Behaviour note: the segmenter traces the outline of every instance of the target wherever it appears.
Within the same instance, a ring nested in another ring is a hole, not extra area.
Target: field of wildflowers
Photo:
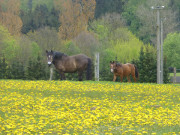
[[[38,135],[43,134],[47,135],[52,134],[71,134],[75,135],[78,134],[106,135],[115,134],[119,135],[122,134],[153,135],[158,134],[171,135],[180,134],[180,85],[171,85],[173,84],[165,85],[132,83],[97,82],[87,82],[53,81],[28,81],[6,80],[0,80],[0,134],[11,134],[15,135],[36,134]]]

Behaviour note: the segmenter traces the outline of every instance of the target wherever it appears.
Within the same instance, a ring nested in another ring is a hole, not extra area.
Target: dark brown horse
[[[91,68],[92,62],[90,58],[83,54],[80,54],[72,56],[68,56],[65,54],[60,52],[48,51],[46,50],[48,65],[54,64],[55,67],[59,73],[61,77],[61,80],[66,80],[64,72],[65,73],[71,73],[78,72],[79,80],[80,81],[82,81],[83,72],[86,70],[87,71],[86,75],[86,79],[89,80],[91,80]]]
[[[139,74],[137,68],[134,64],[126,63],[127,64],[122,64],[112,61],[110,61],[110,65],[111,71],[114,75],[113,81],[116,81],[117,76],[120,76],[121,82],[123,81],[123,77],[127,77],[129,83],[130,82],[131,82],[130,78],[130,74],[133,78],[135,83],[136,81],[139,77]]]

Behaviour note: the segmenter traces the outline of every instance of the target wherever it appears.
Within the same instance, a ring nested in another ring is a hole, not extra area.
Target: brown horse
[[[129,83],[130,82],[131,82],[130,78],[130,74],[133,78],[135,83],[136,81],[139,77],[139,74],[137,68],[134,64],[126,63],[127,64],[122,64],[112,61],[110,61],[110,65],[111,71],[114,75],[113,81],[116,81],[117,76],[120,76],[121,82],[123,81],[123,77],[127,77]]]
[[[91,80],[91,68],[92,62],[90,58],[83,54],[80,54],[72,56],[68,56],[65,54],[60,52],[48,51],[46,50],[48,65],[54,64],[55,67],[59,73],[61,77],[61,80],[66,80],[64,72],[65,73],[71,73],[78,72],[79,80],[80,81],[82,81],[83,72],[86,70],[87,70],[86,77],[87,80]]]

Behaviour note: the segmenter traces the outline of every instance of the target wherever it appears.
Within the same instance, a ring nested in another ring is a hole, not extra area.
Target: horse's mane
[[[118,62],[116,62],[117,67],[118,66],[122,66],[122,64]]]
[[[66,54],[59,52],[54,52],[53,55],[54,59],[61,59],[63,55],[64,56],[68,56]]]

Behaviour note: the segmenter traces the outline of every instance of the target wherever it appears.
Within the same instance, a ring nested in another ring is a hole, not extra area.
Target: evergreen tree
[[[30,59],[28,65],[28,66],[26,70],[26,79],[35,80],[41,80],[48,79],[47,73],[45,69],[45,65],[43,64],[42,63],[41,57],[39,55],[37,59],[37,60]]]
[[[38,55],[37,60],[34,64],[35,67],[34,67],[36,71],[35,78],[35,79],[39,80],[43,80],[47,78],[47,75],[45,70],[45,66],[42,62],[42,60],[40,56],[39,57]]]
[[[149,47],[146,47],[146,51],[145,55],[144,64],[145,69],[144,74],[144,80],[142,81],[146,82],[155,83],[156,81],[157,72],[156,65],[156,58],[155,58],[153,53],[149,50]]]
[[[23,64],[18,61],[17,61],[13,63],[10,68],[11,74],[11,79],[25,79],[25,72]]]
[[[165,56],[164,61],[163,65],[164,63],[163,68],[163,79],[164,83],[169,83],[170,82],[169,77],[169,69],[168,68],[167,61],[166,57]]]
[[[3,77],[3,70],[2,59],[0,59],[0,79],[4,78]]]
[[[23,25],[21,31],[23,34],[27,34],[31,29],[33,31],[34,30],[33,27],[33,22],[32,17],[33,19],[32,12],[31,10],[26,12],[22,11],[20,12],[20,16],[23,22]]]
[[[137,65],[138,70],[139,74],[139,82],[144,83],[156,83],[157,79],[157,65],[156,54],[154,50],[154,49],[149,46],[146,46],[145,50],[144,52],[143,47],[141,48],[139,60],[131,62],[136,65]],[[164,83],[169,83],[169,70],[167,65],[167,61],[165,57],[164,62],[163,71]]]
[[[28,3],[27,4],[30,11],[32,11],[32,0],[28,0]]]
[[[54,6],[51,10],[51,12],[50,12],[48,17],[47,20],[47,26],[55,28],[57,31],[60,25],[59,18],[59,11],[55,10]]]
[[[98,18],[106,14],[107,13],[114,13],[112,12],[121,13],[123,11],[123,7],[125,3],[125,1],[123,0],[96,0],[96,5],[95,14],[95,18]]]
[[[137,63],[137,67],[139,72],[139,81],[143,83],[143,82],[147,82],[152,83],[156,82],[156,71],[157,73],[156,66],[156,58],[154,54],[155,54],[150,48],[148,45],[146,48],[146,51],[143,50],[143,48],[141,48],[140,55],[139,59]]]
[[[0,79],[9,79],[11,75],[10,72],[9,67],[7,63],[5,58],[1,58],[3,59],[0,59]]]
[[[34,73],[33,66],[34,68],[32,59],[30,59],[28,63],[28,65],[26,69],[25,75],[26,79],[30,80],[34,80],[35,78],[34,77]]]
[[[144,78],[144,73],[145,75],[143,68],[144,70],[144,64],[145,66],[144,62],[144,58],[145,58],[144,54],[143,47],[141,47],[140,55],[139,58],[139,62],[138,60],[137,64],[139,75],[139,81],[142,82],[144,81],[142,80],[146,80]]]
[[[21,12],[20,16],[23,22],[22,30],[21,30],[23,34],[25,34],[29,32],[31,30],[33,31],[43,27],[49,26],[50,28],[54,27],[57,31],[60,25],[59,18],[59,11],[55,10],[54,6],[50,11],[49,11],[46,5],[38,5],[35,9],[35,10],[22,11]]]

